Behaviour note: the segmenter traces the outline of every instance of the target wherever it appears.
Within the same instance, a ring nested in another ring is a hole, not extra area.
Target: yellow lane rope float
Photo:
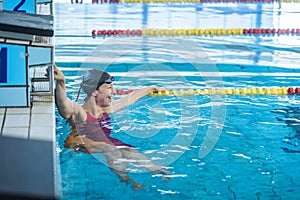
[[[191,89],[183,90],[185,89],[165,91],[155,92],[150,93],[149,96],[182,96],[203,95],[300,95],[300,88],[298,87],[294,88],[292,87],[286,88],[288,87],[276,87],[272,86],[274,87],[258,88],[254,87],[248,88],[220,88],[216,89],[212,88],[204,89]],[[120,89],[115,92],[119,95],[128,94],[134,91],[130,90],[122,90]]]

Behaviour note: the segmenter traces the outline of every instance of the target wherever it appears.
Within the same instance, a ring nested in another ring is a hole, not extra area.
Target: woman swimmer
[[[77,151],[82,151],[86,153],[103,153],[107,161],[109,168],[119,177],[122,182],[133,183],[132,188],[136,190],[144,188],[141,184],[129,177],[126,171],[128,160],[132,160],[136,162],[135,164],[142,166],[147,170],[155,174],[159,173],[165,175],[170,174],[170,172],[162,168],[162,166],[152,163],[149,158],[142,154],[134,147],[110,136],[111,130],[109,114],[117,111],[135,102],[139,99],[147,95],[151,92],[156,92],[165,90],[166,89],[161,89],[156,86],[149,86],[135,91],[117,101],[111,101],[114,94],[113,82],[114,78],[107,73],[99,70],[89,70],[87,74],[84,76],[81,84],[81,88],[87,95],[83,105],[70,100],[66,95],[65,78],[63,74],[58,67],[54,65],[54,79],[56,80],[55,101],[59,112],[62,117],[69,120],[69,121],[72,126],[72,132],[67,138],[64,145],[67,148],[71,148]]]

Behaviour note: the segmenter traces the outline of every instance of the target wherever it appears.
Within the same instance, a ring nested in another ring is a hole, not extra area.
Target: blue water
[[[133,191],[130,186],[120,182],[115,174],[111,172],[105,164],[99,161],[104,158],[99,155],[89,155],[64,148],[63,144],[71,129],[57,113],[57,151],[60,158],[62,178],[62,199],[289,199],[299,199],[300,178],[299,127],[300,112],[297,108],[300,102],[300,96],[245,95],[231,96],[185,96],[145,97],[136,103],[119,112],[112,115],[113,123],[113,136],[136,147],[139,151],[151,158],[156,162],[166,164],[167,169],[172,173],[168,182],[163,182],[160,176],[156,176],[130,165],[129,175],[147,187],[142,191]],[[81,74],[91,67],[104,68],[116,77],[115,89],[135,89],[152,84],[172,89],[206,88],[210,86],[237,88],[282,86],[287,87],[297,87],[299,83],[299,59],[300,42],[298,36],[274,36],[270,37],[260,36],[184,37],[185,41],[191,41],[201,47],[209,58],[210,63],[198,68],[192,65],[186,60],[172,52],[166,44],[164,48],[157,49],[155,45],[158,38],[132,38],[125,41],[132,45],[132,39],[138,41],[138,48],[121,56],[116,53],[125,46],[119,45],[111,46],[113,38],[91,38],[92,29],[180,28],[294,28],[299,27],[298,21],[292,21],[299,13],[299,4],[154,4],[104,5],[55,3],[55,60],[66,76],[68,96],[74,100],[79,87]],[[207,137],[217,142],[205,157],[198,156]],[[117,60],[109,59],[112,64],[92,62],[90,58],[98,57],[113,58],[117,55]],[[179,49],[183,55],[196,49]],[[211,137],[210,129],[219,137]],[[79,101],[83,101],[85,95],[81,94]],[[219,72],[215,74],[198,72]]]
[[[162,182],[159,177],[153,176],[149,173],[130,173],[132,177],[148,187],[143,191],[133,191],[129,186],[119,182],[116,176],[103,164],[92,156],[66,149],[61,146],[70,129],[58,115],[57,132],[57,138],[59,142],[63,185],[63,199],[120,199],[139,199],[143,198],[152,199],[252,199],[256,198],[263,199],[298,199],[298,195],[300,175],[299,170],[299,128],[299,112],[295,113],[291,107],[296,107],[300,99],[296,97],[260,96],[227,96],[224,102],[226,106],[226,118],[222,132],[211,152],[203,158],[199,158],[199,152],[203,141],[207,133],[208,125],[215,123],[211,121],[211,98],[207,96],[189,97],[185,95],[184,99],[173,97],[146,97],[134,105],[112,116],[115,120],[113,136],[135,146],[142,152],[151,157],[154,153],[156,159],[160,162],[168,156],[180,154],[179,158],[170,163],[167,167],[172,173],[170,182]],[[182,137],[193,142],[188,147],[181,144],[170,145],[171,139]],[[194,115],[188,119],[182,119],[182,108],[191,113],[197,111],[198,115]],[[182,128],[191,129],[182,136],[177,135]],[[196,138],[190,138],[193,133],[195,122],[197,127]],[[286,123],[286,119],[294,120],[293,124]],[[168,145],[173,151],[164,150]],[[251,83],[249,81],[241,79],[241,81]],[[132,167],[132,171],[136,168]]]
[[[113,136],[136,147],[147,156],[154,157],[156,161],[161,162],[169,156],[180,154],[178,158],[171,162],[167,167],[172,173],[170,182],[162,182],[160,178],[144,172],[137,173],[131,172],[130,175],[148,187],[143,191],[134,191],[128,186],[118,181],[117,177],[101,162],[91,155],[79,153],[63,148],[63,142],[71,129],[61,117],[57,116],[57,136],[60,152],[63,186],[63,199],[120,199],[139,199],[143,198],[152,199],[252,199],[297,199],[300,184],[299,161],[299,122],[300,114],[295,109],[299,103],[300,97],[296,96],[249,96],[226,96],[222,101],[226,105],[225,122],[222,126],[222,132],[211,152],[203,158],[199,158],[199,152],[204,139],[207,134],[208,125],[218,125],[211,120],[213,99],[209,96],[157,97],[146,97],[135,104],[113,115],[114,123]],[[297,83],[297,77],[282,78],[276,77],[247,78],[243,77],[233,78],[224,78],[224,84],[232,87],[251,86],[272,85],[292,85]],[[160,86],[179,87],[186,82],[167,83],[163,77],[157,77],[153,79],[144,80],[144,84],[155,82]],[[117,77],[118,88],[133,88],[136,84],[133,78],[123,82]],[[187,78],[194,87],[203,87],[203,82],[197,77],[192,76]],[[173,139],[180,137],[190,141],[191,145],[170,144]],[[66,71],[68,91],[74,90],[74,82],[70,73]],[[187,130],[183,135],[177,136],[181,129]],[[188,118],[183,118],[183,108],[188,114]],[[141,170],[132,166],[131,171]],[[69,91],[69,96],[73,99],[73,94]],[[163,149],[169,146],[172,151]],[[195,138],[191,138],[194,133]],[[142,84],[141,80],[138,84]]]

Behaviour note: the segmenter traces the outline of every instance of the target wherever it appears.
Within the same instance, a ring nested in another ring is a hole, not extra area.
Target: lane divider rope
[[[300,2],[300,0],[124,0],[124,3],[163,3],[296,3]]]
[[[267,36],[276,35],[291,35],[300,36],[300,28],[283,29],[277,28],[279,29],[271,28],[261,28],[247,29],[243,28],[229,29],[224,29],[218,28],[220,29],[152,29],[120,30],[92,30],[92,37],[101,36],[177,36],[181,35],[194,36],[202,36],[213,35],[217,36],[232,35],[249,35],[247,36],[254,35],[256,36],[261,35],[269,35]]]
[[[108,3],[108,4],[112,3],[123,4],[142,3],[146,4],[151,3],[299,3],[300,1],[300,0],[91,0],[90,2],[94,4],[104,4]],[[74,3],[78,4],[78,3],[82,4],[83,2],[83,0],[71,0],[72,5]]]
[[[204,95],[300,95],[300,87],[292,88],[294,87],[276,87],[272,86],[274,87],[258,88],[253,87],[249,88],[220,88],[212,89],[214,88],[202,89],[194,89],[182,90],[184,89],[176,90],[169,90],[157,92],[152,92],[148,95],[151,96],[183,96]],[[129,94],[134,91],[132,90],[122,90],[120,89],[116,91],[117,96],[118,95],[122,95]]]

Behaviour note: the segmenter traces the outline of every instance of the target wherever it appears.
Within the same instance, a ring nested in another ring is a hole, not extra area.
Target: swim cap
[[[109,84],[113,82],[114,81],[114,77],[109,75],[107,72],[104,72],[100,70],[92,69],[93,70],[89,70],[86,75],[83,76],[83,80],[81,84],[81,87],[86,94],[90,96],[92,93],[93,92],[98,89],[101,85],[105,83]]]

